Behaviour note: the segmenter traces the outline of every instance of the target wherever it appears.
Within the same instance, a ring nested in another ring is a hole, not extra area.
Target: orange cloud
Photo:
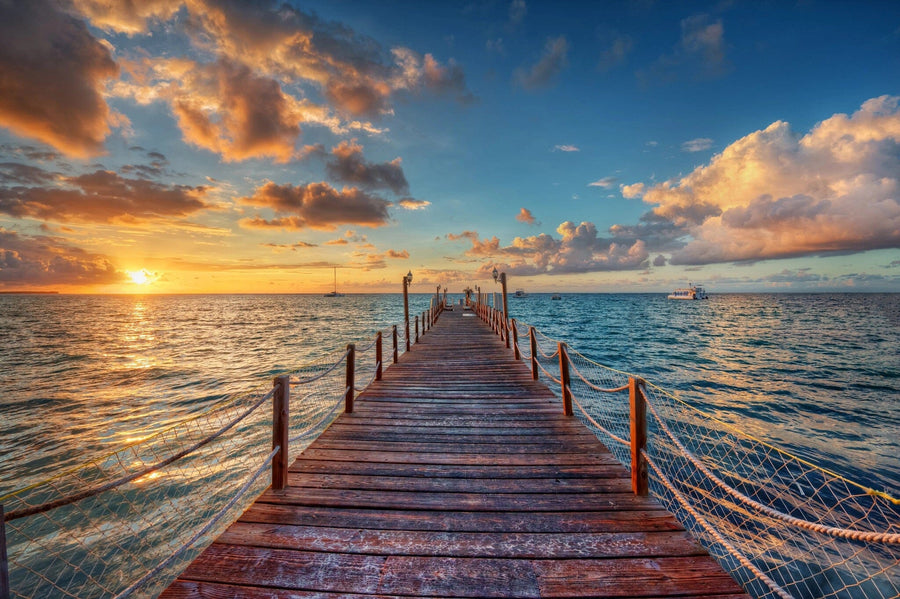
[[[42,141],[69,155],[84,158],[102,153],[104,140],[110,131],[113,117],[101,93],[106,80],[117,76],[118,68],[107,47],[92,36],[84,23],[60,10],[57,3],[45,0],[32,1],[4,3],[3,17],[0,21],[0,82],[0,125],[18,135]]]
[[[78,285],[101,284],[120,282],[125,279],[124,273],[117,271],[108,257],[98,254],[91,254],[56,237],[44,236],[26,236],[10,230],[0,228],[0,287],[15,289],[64,285]]]
[[[349,224],[372,227],[380,227],[387,223],[390,202],[352,187],[339,191],[324,182],[295,186],[289,184],[281,185],[270,182],[257,189],[253,196],[240,198],[240,202],[249,205],[270,208],[278,215],[287,215],[268,220],[258,217],[241,221],[242,226],[253,228],[269,228],[334,230],[338,225]]]
[[[340,182],[359,185],[370,189],[381,188],[391,189],[396,194],[408,193],[409,187],[401,166],[401,159],[397,158],[391,162],[376,164],[365,161],[362,154],[362,146],[356,143],[356,139],[349,141],[344,141],[332,149],[333,160],[329,161],[326,165],[327,172],[330,177]]]
[[[110,171],[99,170],[92,173],[71,177],[53,174],[54,186],[26,186],[0,187],[0,212],[18,218],[31,218],[61,222],[88,222],[129,224],[133,225],[174,216],[185,216],[210,207],[203,200],[208,188],[177,185],[166,185],[142,179],[127,178]],[[30,183],[44,183],[33,179]],[[29,172],[36,170],[32,166]]]
[[[531,211],[523,207],[520,211],[516,218],[517,221],[533,225],[537,224],[536,220]]]
[[[684,247],[672,253],[672,264],[693,264],[772,259],[829,252],[851,252],[900,247],[900,155],[895,151],[900,143],[900,98],[884,96],[866,101],[854,115],[837,114],[819,124],[804,136],[796,135],[787,123],[778,121],[729,145],[723,152],[682,179],[664,182],[644,190],[644,201],[654,205],[652,216],[672,223],[692,237]]]
[[[425,200],[420,200],[410,197],[406,197],[402,198],[396,202],[397,205],[407,210],[419,210],[424,209],[432,203]]]

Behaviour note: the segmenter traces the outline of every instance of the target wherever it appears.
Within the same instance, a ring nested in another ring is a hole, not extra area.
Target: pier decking
[[[166,589],[162,597],[347,597],[370,596],[457,597],[749,597],[655,499],[633,495],[629,473],[576,418],[564,416],[560,402],[544,384],[532,380],[528,366],[518,361],[474,314],[443,312],[439,322],[357,399],[353,414],[343,414],[291,465],[287,490],[267,491]]]

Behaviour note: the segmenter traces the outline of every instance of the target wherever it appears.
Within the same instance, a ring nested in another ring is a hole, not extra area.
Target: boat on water
[[[528,296],[528,295],[525,291],[525,290],[520,288],[515,290],[514,297],[519,298],[523,298]]]
[[[324,294],[324,297],[344,297],[344,294],[337,291],[336,282],[336,267],[334,267],[334,287],[333,291]]]
[[[561,300],[561,296],[558,294],[554,294],[551,296],[551,300]]]
[[[672,293],[668,295],[668,299],[685,300],[701,300],[708,299],[708,296],[705,290],[702,286],[696,286],[689,282],[689,287],[675,289]]]

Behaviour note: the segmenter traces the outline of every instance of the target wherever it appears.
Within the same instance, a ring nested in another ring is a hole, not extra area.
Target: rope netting
[[[885,493],[870,489],[749,435],[697,409],[676,396],[652,384],[641,385],[647,405],[648,439],[644,456],[649,462],[650,490],[709,551],[730,574],[754,597],[855,598],[896,598],[900,594],[900,502]],[[624,465],[631,467],[629,381],[633,375],[604,366],[567,347],[574,414],[598,436]],[[537,333],[539,377],[561,398],[558,342]]]
[[[230,396],[194,416],[118,450],[61,473],[50,479],[0,497],[4,510],[11,598],[70,597],[74,598],[156,596],[270,484],[269,465],[276,452],[272,450],[272,382],[256,390]],[[340,348],[290,372],[289,432],[289,463],[341,413],[347,391],[346,376],[347,350]],[[375,378],[375,336],[356,347],[356,387],[362,389]],[[392,358],[392,330],[383,333],[383,359],[388,365]]]

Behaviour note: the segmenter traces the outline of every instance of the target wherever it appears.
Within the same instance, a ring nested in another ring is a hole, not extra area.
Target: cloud
[[[98,254],[89,253],[82,249],[71,245],[56,237],[44,236],[27,236],[8,229],[0,228],[0,286],[11,289],[16,289],[62,285],[86,285],[116,283],[124,280],[124,274],[115,268],[108,257]]]
[[[432,203],[425,200],[420,200],[410,197],[406,197],[402,198],[396,202],[397,205],[407,210],[420,210],[424,209]]]
[[[686,18],[681,21],[681,38],[670,53],[664,54],[646,69],[638,71],[638,78],[645,83],[667,83],[686,76],[696,79],[713,78],[721,76],[728,72],[730,66],[726,56],[726,44],[724,38],[724,27],[721,19],[713,21],[705,13]]]
[[[409,253],[407,250],[403,250],[397,251],[398,250],[389,249],[385,254],[386,258],[397,259],[409,259]]]
[[[652,263],[654,267],[661,267],[666,265],[667,261],[666,257],[664,255],[660,254],[655,257]]]
[[[165,21],[173,17],[183,4],[185,0],[142,0],[138,2],[109,2],[109,0],[72,0],[76,9],[91,20],[92,24],[101,29],[133,35],[144,32],[148,21],[154,20]]]
[[[635,184],[625,185],[626,184],[620,185],[620,189],[622,194],[624,198],[628,199],[632,199],[641,197],[644,193],[645,189],[645,184],[640,182]]]
[[[595,187],[599,187],[605,189],[611,189],[618,180],[618,177],[608,176],[600,179],[596,181],[589,183],[588,186]]]
[[[327,172],[330,177],[340,182],[359,185],[368,189],[387,188],[399,195],[409,193],[409,187],[401,165],[401,159],[397,158],[390,162],[378,164],[366,162],[362,154],[362,146],[356,143],[356,139],[349,141],[344,141],[332,149],[332,159],[326,165]]]
[[[602,34],[600,42],[606,48],[599,54],[597,65],[597,69],[602,72],[606,72],[625,62],[627,56],[633,48],[634,43],[631,37],[611,30]]]
[[[508,9],[509,19],[508,25],[509,29],[516,29],[521,25],[527,13],[527,6],[525,0],[512,0]]]
[[[304,104],[285,93],[275,79],[255,74],[245,65],[225,59],[212,63],[204,64],[185,59],[146,59],[127,65],[133,77],[140,84],[133,86],[119,86],[119,95],[130,95],[139,102],[162,100],[168,103],[178,123],[185,141],[198,147],[218,153],[227,161],[238,161],[259,157],[269,157],[284,163],[295,157],[295,144],[301,132],[300,123],[308,119]]]
[[[543,54],[536,64],[527,69],[523,67],[516,70],[514,77],[515,82],[526,90],[534,90],[547,87],[553,83],[560,73],[568,64],[568,44],[566,36],[562,35],[556,38],[550,38],[546,41]]]
[[[557,145],[553,147],[553,151],[572,152],[579,152],[580,150],[579,148],[573,145]]]
[[[640,269],[646,267],[649,254],[643,241],[637,240],[630,244],[598,237],[595,225],[589,222],[583,222],[578,225],[567,221],[557,227],[558,239],[546,233],[523,238],[517,236],[509,246],[500,246],[498,238],[480,240],[474,231],[466,231],[459,235],[447,234],[449,240],[469,239],[473,246],[465,252],[467,256],[489,258],[490,262],[483,263],[477,272],[483,275],[489,272],[498,261],[502,261],[502,269],[511,274],[523,275],[576,273]]]
[[[642,199],[653,206],[652,216],[682,230],[688,242],[672,254],[671,264],[700,264],[773,259],[838,252],[856,252],[900,246],[900,98],[883,96],[866,101],[854,115],[837,114],[819,123],[805,135],[795,134],[787,123],[778,121],[731,144],[709,162],[679,180],[670,180],[646,189]]]
[[[682,143],[681,147],[683,151],[690,152],[698,152],[707,150],[712,146],[713,140],[709,138],[696,138]]]
[[[288,184],[280,185],[270,182],[256,189],[252,196],[239,198],[241,203],[273,210],[278,217],[268,220],[258,216],[240,221],[242,226],[250,228],[280,228],[294,230],[309,228],[321,230],[333,230],[339,225],[348,224],[372,227],[387,225],[390,202],[352,187],[337,190],[324,182],[296,186]]]
[[[111,171],[101,170],[77,176],[65,176],[26,166],[30,181],[23,180],[20,171],[18,183],[30,183],[34,185],[0,186],[0,212],[18,218],[31,218],[60,222],[86,222],[137,225],[148,221],[169,219],[174,216],[186,216],[210,207],[204,200],[208,187],[163,184],[142,179],[127,178]]]
[[[520,211],[516,218],[517,221],[532,225],[540,224],[536,220],[531,211],[523,207]]]
[[[3,2],[0,6],[0,99],[0,125],[18,135],[43,142],[70,156],[85,158],[102,153],[104,141],[115,119],[103,97],[103,88],[107,80],[118,75],[118,68],[107,47],[92,36],[84,23],[63,12],[56,3],[49,0],[31,0],[27,2]]]
[[[169,104],[187,141],[220,154],[229,161],[268,156],[284,163],[295,157],[293,148],[303,124],[324,125],[337,135],[353,130],[377,133],[384,131],[359,118],[393,114],[392,101],[397,92],[429,93],[452,96],[464,103],[472,100],[462,69],[451,59],[443,64],[431,54],[423,55],[403,47],[387,49],[340,23],[326,21],[286,4],[258,2],[215,2],[211,0],[157,1],[148,6],[123,2],[110,11],[101,0],[79,0],[77,7],[103,27],[132,34],[146,33],[149,21],[162,21],[174,33],[186,33],[201,55],[212,57],[207,64],[181,58],[152,56],[122,62],[130,77],[112,87],[112,94],[145,103],[163,100]]]
[[[315,247],[319,247],[315,244],[302,241],[297,242],[292,244],[285,244],[265,243],[259,244],[265,247],[269,247],[278,252],[286,250],[296,251],[298,248],[303,249]]]

